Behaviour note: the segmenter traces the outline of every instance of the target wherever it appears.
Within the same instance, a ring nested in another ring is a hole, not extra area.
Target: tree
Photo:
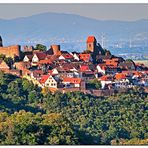
[[[29,92],[33,90],[34,90],[34,84],[30,81],[26,79],[23,79],[22,82],[23,90]]]
[[[48,50],[47,49],[47,47],[46,46],[41,44],[37,44],[35,50],[44,51]]]
[[[95,89],[100,89],[101,88],[101,84],[99,80],[98,82],[98,79],[92,79],[94,80],[90,80],[88,83],[89,86],[88,87]]]

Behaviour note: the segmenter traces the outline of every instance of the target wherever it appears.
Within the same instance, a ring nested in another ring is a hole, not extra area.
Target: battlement
[[[11,45],[13,46],[4,47],[0,47],[0,54],[2,54],[6,56],[7,57],[15,58],[16,57],[20,57],[20,46],[18,45]]]

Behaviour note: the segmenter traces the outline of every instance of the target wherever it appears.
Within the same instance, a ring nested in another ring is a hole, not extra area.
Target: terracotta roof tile
[[[80,78],[71,78],[67,77],[63,79],[63,82],[68,82],[74,84],[80,84],[81,80]]]
[[[37,52],[33,54],[37,54],[36,55],[39,59],[40,60],[44,60],[45,59],[47,55],[45,53],[41,52]]]
[[[43,84],[46,82],[50,75],[42,75],[41,80],[40,78],[40,83]]]
[[[89,36],[87,39],[87,43],[91,43],[96,41],[95,37],[93,36]]]
[[[126,79],[126,75],[123,73],[118,73],[115,75],[115,79],[119,80],[120,79]]]

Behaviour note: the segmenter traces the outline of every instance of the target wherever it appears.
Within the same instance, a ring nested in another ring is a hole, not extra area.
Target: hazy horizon
[[[100,4],[102,3],[92,4],[53,4],[49,3],[47,4],[0,4],[0,19],[11,19],[23,17],[26,17],[38,14],[46,13],[50,12],[51,13],[60,13],[73,14],[82,16],[94,19],[101,20],[110,20],[129,21],[134,21],[144,19],[148,19],[148,4],[122,4],[112,4],[114,3],[108,4]]]

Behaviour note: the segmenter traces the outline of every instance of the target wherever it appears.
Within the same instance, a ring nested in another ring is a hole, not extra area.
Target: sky
[[[100,4],[102,3],[94,4],[50,4],[52,3],[46,4],[2,4],[1,2],[0,7],[0,18],[3,19],[11,19],[21,17],[25,17],[46,12],[68,13],[73,14],[77,14],[83,16],[100,20],[116,20],[129,21],[133,21],[141,19],[148,19],[148,3],[144,4],[128,4],[130,3],[124,4],[113,4],[115,3],[109,4]]]

